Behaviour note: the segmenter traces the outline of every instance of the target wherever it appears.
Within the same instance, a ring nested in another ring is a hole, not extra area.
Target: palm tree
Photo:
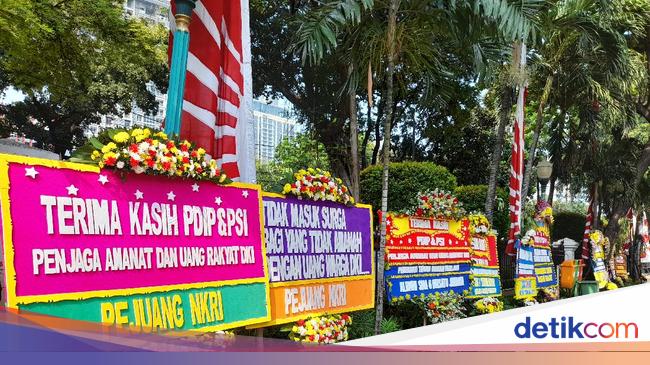
[[[337,39],[350,25],[357,24],[361,19],[362,11],[371,9],[373,5],[373,0],[338,0],[315,6],[304,11],[299,20],[300,24],[292,50],[301,55],[303,62],[318,64],[326,54],[336,48],[339,43]],[[355,78],[357,74],[355,70],[356,66],[352,57],[346,57],[348,81],[345,93],[347,98],[350,126],[350,187],[354,198],[358,201],[359,197],[359,171],[357,103],[356,99],[358,86]],[[292,7],[300,7],[300,2],[292,1]]]
[[[609,75],[602,80],[607,84],[613,79],[626,78],[629,69],[626,56],[627,50],[625,39],[609,24],[604,14],[613,8],[597,0],[569,0],[560,2],[546,11],[539,14],[540,34],[539,46],[534,50],[534,78],[539,87],[543,85],[539,97],[535,128],[528,156],[523,183],[522,196],[527,196],[531,176],[539,139],[544,124],[543,117],[547,101],[554,98],[558,87],[567,80],[571,80],[567,90],[571,95],[567,95],[567,99],[575,100],[575,96],[583,91],[588,93],[592,100],[611,101],[612,99],[606,84],[600,83],[584,71],[593,72],[591,65],[597,63],[599,68]],[[555,128],[551,133],[556,134],[563,132],[563,128]],[[559,127],[564,126],[564,120],[559,120]],[[566,105],[559,109],[566,110]],[[560,100],[552,100],[557,104]],[[582,76],[581,82],[576,82]],[[578,90],[582,86],[586,89]]]
[[[422,98],[431,102],[444,102],[447,75],[444,62],[458,62],[457,55],[471,53],[478,71],[483,70],[503,48],[501,44],[519,39],[528,39],[536,32],[530,17],[546,2],[542,0],[487,0],[444,1],[434,3],[412,0],[376,0],[372,11],[365,14],[358,25],[346,28],[346,32],[342,32],[339,47],[345,57],[352,56],[354,60],[346,63],[351,66],[347,88],[355,91],[360,78],[359,72],[369,64],[376,72],[376,77],[383,79],[386,87],[382,90],[383,118],[383,139],[382,212],[388,212],[388,168],[390,161],[391,130],[395,113],[395,90],[408,90],[414,82],[423,88]],[[321,28],[341,29],[336,21],[324,21],[329,18],[320,13],[298,31],[295,49],[307,60],[317,59],[337,46],[336,37]],[[384,255],[386,240],[386,214],[383,214],[380,226],[380,238],[377,256],[377,301],[376,332],[383,316],[384,292]],[[340,7],[333,6],[329,8],[338,20],[347,19],[339,12]],[[352,1],[337,1],[338,6]],[[451,56],[447,50],[451,48],[455,49]]]

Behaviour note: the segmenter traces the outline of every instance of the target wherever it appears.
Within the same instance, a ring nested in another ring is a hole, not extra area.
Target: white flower
[[[144,141],[145,142],[141,142],[138,146],[138,152],[140,153],[144,153],[148,151],[150,146],[150,145],[148,142]]]
[[[137,166],[133,168],[133,170],[136,174],[140,174],[146,171],[145,170],[142,166]]]
[[[118,161],[116,165],[117,168],[120,169],[124,168],[125,164],[123,161]]]
[[[129,155],[131,158],[137,161],[141,161],[141,157],[138,153],[134,152],[130,152]]]

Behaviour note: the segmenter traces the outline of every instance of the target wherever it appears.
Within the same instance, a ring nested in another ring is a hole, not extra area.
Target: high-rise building
[[[291,112],[288,108],[275,104],[268,104],[258,100],[253,100],[253,115],[255,120],[256,130],[256,159],[262,162],[268,162],[274,159],[275,151],[278,144],[286,137],[292,137],[296,135],[299,127],[295,119],[291,117]]]
[[[162,24],[169,28],[169,20],[168,11],[170,4],[170,0],[126,0],[124,6],[125,12],[129,15],[148,20],[155,23]]]
[[[160,129],[166,112],[166,95],[160,92],[152,82],[147,85],[148,91],[152,93],[158,103],[158,111],[154,114],[147,114],[134,103],[130,112],[122,115],[103,115],[99,124],[89,126],[86,132],[87,135],[97,135],[101,130],[112,128],[129,128],[137,126],[156,129]],[[126,0],[124,3],[124,10],[127,15],[146,20],[154,24],[161,24],[168,28],[169,26],[169,0]]]
[[[290,109],[277,102],[268,104],[263,101],[253,100],[253,112],[256,128],[256,158],[264,163],[273,160],[277,146],[283,138],[295,136],[299,128],[295,119],[291,117]],[[154,94],[159,106],[157,114],[147,114],[134,103],[130,112],[122,115],[108,115],[102,116],[101,124],[90,126],[87,131],[87,135],[96,135],[102,130],[112,128],[131,128],[137,126],[159,129],[162,125],[166,110],[166,95],[159,92],[152,83],[148,87],[149,91]],[[154,24],[162,24],[169,29],[169,0],[125,0],[124,5],[124,10],[127,15],[143,19]]]

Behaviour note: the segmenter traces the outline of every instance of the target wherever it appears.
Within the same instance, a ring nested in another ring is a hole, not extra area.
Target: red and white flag
[[[516,255],[516,249],[514,244],[516,239],[521,234],[521,220],[523,199],[522,195],[522,187],[524,164],[524,110],[527,93],[527,87],[522,85],[519,89],[515,119],[513,131],[513,138],[509,187],[509,208],[510,226],[506,251],[507,255]],[[526,52],[526,46],[522,44],[520,59],[520,66],[522,70],[525,68]]]
[[[236,181],[254,182],[255,178],[254,147],[254,132],[252,110],[252,85],[249,18],[249,0],[230,0],[226,1],[198,0],[193,13],[189,29],[190,37],[180,136],[204,148],[217,162],[230,178]],[[173,37],[175,25],[173,19],[170,23]],[[175,10],[172,2],[172,15]],[[170,38],[170,49],[173,42]]]
[[[581,257],[585,260],[590,260],[590,237],[593,220],[594,212],[593,212],[595,188],[592,188],[590,195],[590,199],[589,203],[588,210],[586,217],[585,227],[583,235]]]

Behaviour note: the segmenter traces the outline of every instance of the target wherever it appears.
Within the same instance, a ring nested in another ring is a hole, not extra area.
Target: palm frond
[[[370,10],[374,4],[373,0],[339,0],[325,2],[317,6],[299,10],[296,21],[298,28],[295,35],[295,40],[289,50],[301,56],[302,63],[317,64],[322,60],[325,55],[337,46],[337,38],[341,30],[348,24],[356,24],[360,22],[363,10]]]

